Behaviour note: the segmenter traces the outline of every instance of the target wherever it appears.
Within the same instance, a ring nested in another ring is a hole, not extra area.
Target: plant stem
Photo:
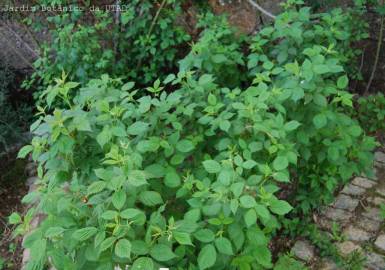
[[[252,0],[248,0],[249,3],[256,8],[261,12],[267,16],[273,19],[277,18],[276,17],[276,16],[271,13],[270,12],[266,10],[257,3]]]

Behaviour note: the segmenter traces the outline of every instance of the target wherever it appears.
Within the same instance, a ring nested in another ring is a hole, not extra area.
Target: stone
[[[341,192],[342,193],[344,194],[357,196],[361,195],[365,193],[365,189],[351,184],[349,184],[345,186]]]
[[[357,224],[359,227],[369,232],[373,232],[371,233],[377,232],[380,228],[381,223],[377,221],[369,219],[362,217],[358,219]]]
[[[323,260],[321,263],[320,267],[317,269],[322,270],[339,270],[338,265],[337,267],[336,263],[331,260]]]
[[[352,213],[345,211],[341,209],[331,208],[327,208],[329,209],[325,212],[325,216],[330,219],[334,221],[345,221],[349,220],[352,216]]]
[[[380,210],[377,208],[367,208],[365,212],[362,213],[363,216],[373,220],[381,222],[382,220],[383,222],[383,220],[380,215]]]
[[[376,247],[380,249],[380,250],[385,252],[385,234],[382,234],[378,236],[374,244],[375,244]]]
[[[294,255],[299,259],[303,260],[303,261],[307,262],[311,261],[314,257],[314,247],[306,241],[298,240],[294,245],[292,249],[291,250]]]
[[[357,199],[354,199],[349,196],[343,194],[339,194],[341,195],[338,195],[334,204],[334,207],[339,209],[343,209],[351,212],[352,211],[356,208],[359,202]]]
[[[384,197],[385,197],[385,187],[383,186],[379,186],[375,188],[375,192],[380,195]]]
[[[367,241],[370,239],[371,235],[367,232],[359,228],[358,228],[351,225],[343,231],[343,233],[346,237],[347,240],[355,241],[360,242]]]
[[[384,270],[385,268],[385,261],[384,256],[380,255],[376,253],[367,253],[366,256],[366,261],[365,265],[369,268],[366,269],[375,270]]]
[[[337,246],[338,250],[340,251],[341,255],[346,256],[353,252],[354,251],[360,251],[362,250],[360,246],[353,243],[354,242],[348,241],[344,241],[346,242],[338,243]]]
[[[375,185],[376,185],[376,182],[373,181],[366,178],[360,177],[355,177],[352,182],[352,184],[366,189],[371,188]]]
[[[26,181],[26,185],[29,187],[35,184],[39,178],[37,177],[29,177]]]
[[[376,206],[380,206],[381,204],[385,204],[385,199],[380,197],[369,197],[368,199],[367,197],[367,202],[368,202]]]
[[[375,159],[376,161],[381,163],[385,163],[385,153],[378,151],[376,152],[375,153]]]

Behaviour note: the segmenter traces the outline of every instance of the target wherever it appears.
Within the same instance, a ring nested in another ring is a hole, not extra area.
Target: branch
[[[371,86],[372,82],[374,78],[378,63],[380,55],[382,43],[384,28],[384,15],[381,16],[381,20],[380,31],[378,41],[376,54],[375,59],[375,63],[374,61],[372,72],[366,87],[366,89],[364,93],[364,95],[367,95]]]
[[[277,18],[276,17],[276,16],[271,13],[270,12],[266,10],[257,3],[252,0],[248,0],[248,1],[251,5],[257,9],[265,15],[273,19]]]

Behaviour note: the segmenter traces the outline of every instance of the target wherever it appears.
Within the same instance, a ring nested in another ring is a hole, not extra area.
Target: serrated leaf
[[[256,202],[255,198],[249,195],[242,195],[244,196],[240,197],[240,203],[243,208],[252,208],[256,206]]]
[[[221,166],[217,161],[213,160],[207,160],[203,162],[203,165],[205,169],[208,173],[217,173],[221,171]]]
[[[19,150],[17,157],[17,158],[21,158],[22,159],[24,158],[33,150],[33,146],[31,145],[27,145],[23,147]]]
[[[288,160],[286,156],[279,155],[281,156],[278,156],[274,159],[273,164],[273,168],[278,171],[286,169],[288,166]]]
[[[139,194],[139,199],[144,205],[149,206],[153,206],[161,204],[163,204],[163,200],[161,196],[158,192],[152,191],[144,191]]]
[[[284,215],[288,213],[293,209],[288,202],[281,200],[277,200],[277,199],[270,202],[270,210],[274,213],[280,215]]]
[[[348,86],[349,82],[349,80],[347,76],[345,75],[340,77],[339,77],[337,81],[337,87],[340,89],[344,89]]]
[[[104,190],[107,184],[106,182],[102,181],[97,181],[95,182],[94,182],[89,186],[87,190],[87,194],[90,195],[98,193]]]
[[[228,255],[230,256],[234,254],[232,246],[231,241],[224,237],[220,237],[215,240],[215,244],[217,248],[218,251],[223,254]]]
[[[126,194],[124,190],[120,190],[116,192],[115,192],[112,197],[112,203],[116,209],[120,210],[124,205],[126,201]]]
[[[194,237],[198,240],[205,243],[208,243],[213,241],[215,237],[215,234],[209,229],[201,229],[194,233]]]
[[[116,237],[108,237],[110,238],[106,238],[100,245],[99,251],[100,250],[102,252],[106,250],[112,246],[115,242],[116,241]]]
[[[138,121],[134,123],[129,127],[128,126],[127,132],[128,134],[133,135],[142,135],[148,130],[149,124],[141,121]]]
[[[200,270],[202,270],[207,269],[211,267],[215,264],[217,255],[216,251],[213,245],[211,244],[207,244],[209,245],[205,245],[199,253],[198,258],[198,265]]]
[[[93,227],[87,227],[75,231],[72,235],[73,238],[79,241],[84,241],[88,239],[97,233],[97,228]]]
[[[116,243],[115,248],[115,253],[118,257],[125,258],[130,258],[131,252],[131,243],[129,240],[125,239],[121,239]]]
[[[194,149],[194,145],[191,140],[183,139],[185,140],[178,141],[178,143],[176,145],[176,149],[181,152],[184,153],[186,153],[192,151]]]
[[[191,241],[190,235],[191,234],[182,232],[174,231],[173,234],[174,237],[177,242],[182,245],[193,245]]]
[[[296,129],[300,126],[300,123],[297,121],[293,120],[285,124],[284,129],[287,131],[292,131]]]
[[[131,270],[153,270],[154,268],[154,264],[152,259],[150,258],[144,257],[140,257],[134,262],[131,268]]]
[[[162,244],[156,244],[150,251],[150,255],[156,260],[160,262],[163,262],[168,261],[176,257],[176,256],[169,246]]]
[[[314,116],[313,121],[314,124],[317,129],[319,129],[323,127],[327,124],[327,119],[325,115],[323,114],[316,114],[318,115]]]

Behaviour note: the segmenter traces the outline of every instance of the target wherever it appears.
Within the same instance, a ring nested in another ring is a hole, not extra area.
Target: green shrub
[[[35,84],[43,88],[54,83],[54,78],[59,77],[63,71],[73,80],[83,83],[87,83],[89,79],[98,77],[102,74],[107,73],[114,77],[122,77],[144,84],[169,72],[176,68],[178,50],[190,37],[175,21],[181,10],[179,1],[171,0],[166,1],[160,6],[149,0],[144,1],[136,0],[119,1],[122,9],[118,22],[116,19],[116,12],[107,10],[102,5],[93,11],[89,11],[90,7],[96,4],[85,1],[81,4],[73,4],[73,1],[64,0],[54,1],[39,0],[36,4],[49,6],[72,6],[73,10],[56,13],[44,13],[44,17],[33,13],[29,22],[34,28],[38,32],[48,29],[50,36],[49,40],[41,46],[41,56],[34,64],[36,70],[30,80],[26,81],[25,86],[30,87]],[[75,8],[84,8],[84,12]]]
[[[352,109],[351,113],[353,117],[357,118],[360,123],[363,127],[363,128],[369,132],[374,132],[378,131],[381,132],[385,131],[385,97],[383,93],[379,93],[371,95],[365,97],[358,97],[357,104],[356,108]]]
[[[260,88],[265,89],[284,97],[284,102],[279,110],[287,113],[287,119],[302,123],[292,139],[296,144],[295,149],[299,157],[298,164],[292,171],[294,187],[293,197],[301,203],[298,208],[307,211],[322,204],[331,202],[334,198],[333,194],[335,189],[349,180],[351,176],[371,167],[372,163],[372,155],[369,151],[375,147],[374,139],[363,135],[362,129],[357,122],[344,113],[344,108],[352,107],[352,95],[344,90],[348,87],[348,78],[345,74],[344,69],[352,58],[346,58],[346,53],[349,48],[352,33],[343,30],[344,26],[344,13],[339,9],[326,13],[312,15],[309,8],[304,7],[297,10],[290,8],[279,16],[275,22],[274,27],[266,27],[260,33],[256,35],[251,46],[254,52],[249,55],[248,66],[251,74],[257,73],[253,83]],[[336,31],[329,31],[332,25]],[[320,22],[315,24],[314,17]]]
[[[144,96],[137,100],[131,97],[137,92],[131,90],[133,82],[118,86],[120,82],[104,76],[98,80],[93,80],[84,88],[79,89],[73,103],[67,99],[67,92],[78,84],[63,82],[48,92],[55,93],[67,102],[70,109],[58,109],[33,124],[34,134],[41,134],[33,139],[32,145],[22,149],[21,156],[33,149],[33,158],[40,161],[40,174],[42,178],[41,201],[38,208],[48,216],[38,230],[29,237],[25,245],[33,251],[30,267],[43,266],[49,257],[57,269],[84,269],[97,266],[101,269],[111,269],[113,265],[133,264],[136,268],[140,265],[171,266],[175,269],[201,269],[211,268],[224,269],[243,267],[271,266],[271,255],[267,246],[271,234],[280,226],[277,217],[289,212],[292,206],[273,195],[279,190],[277,183],[289,181],[287,156],[291,164],[295,164],[297,157],[291,142],[287,140],[299,125],[296,121],[285,122],[285,113],[273,112],[279,104],[274,94],[252,86],[244,91],[218,87],[210,75],[203,75],[197,81],[188,74],[179,74],[176,79],[168,78],[178,89],[172,93],[157,92],[160,88],[156,84],[150,91],[157,93],[156,97]],[[66,189],[62,185],[66,182],[70,183]]]
[[[237,34],[236,29],[230,27],[228,22],[225,16],[219,16],[211,13],[207,13],[201,17],[197,27],[204,29],[198,41],[192,45],[191,52],[183,59],[179,62],[181,71],[191,70],[196,71],[199,75],[207,73],[212,74],[216,77],[216,81],[222,86],[233,87],[239,86],[246,78],[246,70],[245,65],[246,59],[243,47],[246,47],[248,38],[241,34]]]
[[[352,106],[352,95],[346,92],[348,81],[344,67],[348,65],[349,31],[330,31],[331,24],[338,29],[344,21],[342,11],[312,15],[308,8],[297,8],[291,0],[286,6],[286,11],[277,17],[273,27],[267,27],[254,37],[247,65],[249,72],[238,86],[228,87],[227,74],[222,77],[222,63],[211,71],[217,76],[206,74],[208,67],[192,65],[175,75],[156,80],[151,87],[133,90],[135,85],[104,75],[85,84],[68,81],[65,76],[42,93],[47,105],[62,104],[47,114],[40,108],[41,117],[30,127],[35,136],[31,144],[24,147],[19,154],[22,158],[30,152],[39,165],[40,188],[26,197],[25,203],[41,198],[33,211],[45,213],[47,219],[25,240],[25,246],[31,249],[32,258],[27,269],[42,270],[49,261],[58,269],[111,269],[118,264],[123,270],[127,265],[133,269],[157,269],[162,266],[174,269],[268,269],[273,267],[269,243],[283,225],[284,216],[292,210],[289,199],[297,212],[305,212],[330,200],[335,189],[371,165],[374,140],[365,135],[357,122],[344,113],[346,107]],[[30,222],[31,211],[26,218],[12,223],[22,223],[16,231],[22,234]],[[231,43],[221,43],[222,34],[229,35],[223,28],[213,40],[232,48]],[[198,54],[190,57],[210,62],[210,55]],[[207,53],[220,54],[222,49],[213,47]],[[228,55],[239,55],[237,48],[224,58],[233,59]],[[211,38],[208,30],[201,42]],[[253,80],[244,88],[249,77]]]

